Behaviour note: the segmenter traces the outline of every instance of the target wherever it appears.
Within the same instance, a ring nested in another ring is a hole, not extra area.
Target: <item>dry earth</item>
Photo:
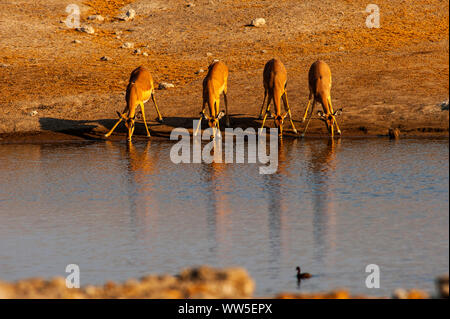
[[[175,84],[175,88],[157,91],[157,101],[166,120],[163,126],[151,120],[151,130],[154,136],[166,136],[174,126],[191,127],[201,108],[201,85],[205,73],[196,74],[199,69],[205,69],[215,57],[229,65],[229,100],[233,126],[247,127],[261,125],[255,120],[263,99],[262,72],[265,62],[273,57],[279,57],[286,65],[288,72],[288,94],[296,125],[302,130],[304,124],[300,123],[308,98],[307,74],[310,64],[319,58],[327,61],[333,72],[332,96],[335,108],[343,108],[343,114],[338,119],[344,136],[386,134],[389,127],[398,127],[404,135],[448,135],[449,113],[440,106],[449,96],[449,2],[439,0],[395,1],[377,0],[381,15],[381,28],[370,29],[365,26],[367,1],[355,0],[289,0],[269,1],[239,0],[194,0],[188,1],[130,0],[67,0],[9,0],[0,4],[0,126],[1,142],[19,138],[26,140],[49,134],[66,138],[100,138],[115,123],[115,111],[124,109],[124,92],[130,72],[141,64],[151,70],[156,83],[164,81]],[[84,33],[68,28],[64,22],[67,16],[65,9],[72,2],[81,7],[81,24],[94,26],[95,34]],[[130,21],[121,21],[115,17],[129,8],[136,10],[136,18]],[[311,134],[326,134],[322,121],[314,120],[311,127]],[[266,18],[266,25],[259,28],[247,26],[251,20],[259,17]],[[149,102],[146,107],[147,119],[156,118],[154,107]],[[90,14],[100,14],[106,19],[101,22],[86,20]],[[120,48],[124,42],[134,42],[134,49]],[[139,136],[145,132],[142,122],[134,133]],[[125,138],[122,129],[113,138]],[[132,53],[137,48],[149,56]],[[101,61],[102,56],[110,57],[110,61]]]

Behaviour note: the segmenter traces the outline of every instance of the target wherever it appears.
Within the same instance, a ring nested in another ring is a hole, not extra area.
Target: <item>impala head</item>
[[[216,117],[212,117],[206,114],[202,113],[203,117],[208,121],[208,124],[210,128],[218,128],[219,126],[219,120],[226,114],[223,112],[224,111],[220,112],[219,113]]]
[[[279,136],[282,136],[283,130],[284,119],[285,119],[288,113],[286,112],[285,114],[281,115],[276,115],[274,121],[275,121],[275,125],[279,130]]]
[[[342,109],[340,109],[332,113],[326,114],[322,111],[318,111],[317,113],[320,119],[321,120],[325,122],[328,132],[331,133],[331,129],[333,125],[335,120],[335,116],[339,115],[342,113]]]
[[[124,122],[127,129],[127,140],[130,142],[135,129],[135,121],[136,117],[135,115],[132,117],[126,117],[125,115],[118,112],[117,111],[118,116],[123,119]]]

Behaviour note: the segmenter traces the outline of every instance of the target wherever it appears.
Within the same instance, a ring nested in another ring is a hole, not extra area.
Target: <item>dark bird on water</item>
[[[299,267],[296,268],[297,272],[297,278],[299,281],[303,279],[307,279],[312,277],[312,275],[308,273],[301,273],[301,268]]]

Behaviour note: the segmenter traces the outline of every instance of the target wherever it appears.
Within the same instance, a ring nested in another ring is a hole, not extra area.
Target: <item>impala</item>
[[[281,137],[283,133],[283,126],[284,120],[288,114],[294,133],[297,134],[297,131],[292,120],[291,111],[288,102],[286,89],[287,83],[287,72],[282,62],[277,59],[272,59],[266,63],[263,74],[263,82],[265,90],[263,103],[259,115],[259,119],[261,119],[263,115],[264,105],[268,96],[266,110],[263,120],[261,132],[263,128],[268,115],[270,111],[270,104],[273,99],[274,109],[275,107],[275,115],[274,119],[275,125],[279,130],[279,136]],[[282,98],[286,113],[282,114],[281,111],[281,100]]]
[[[213,137],[217,129],[220,135],[220,129],[219,120],[224,116],[224,112],[219,112],[220,100],[220,95],[223,93],[226,110],[225,109],[226,117],[226,125],[230,127],[228,112],[227,91],[228,69],[226,65],[220,61],[216,60],[209,66],[208,73],[203,82],[203,105],[202,110],[200,113],[201,117],[194,134],[196,136],[201,125],[201,120],[203,119],[208,120],[209,127],[213,129]],[[206,105],[208,105],[209,111],[209,115],[205,113]]]
[[[139,104],[140,106],[145,127],[147,132],[147,136],[150,137],[150,134],[145,117],[144,104],[151,98],[155,106],[158,116],[158,121],[162,123],[163,119],[158,108],[154,94],[155,91],[152,77],[148,70],[142,67],[137,67],[131,74],[126,91],[126,106],[123,113],[117,112],[119,119],[113,127],[104,137],[109,137],[120,123],[124,121],[127,131],[127,140],[130,141],[134,132],[136,116],[136,109]]]
[[[335,117],[341,113],[342,109],[335,112],[333,110],[330,93],[332,82],[331,71],[329,67],[325,62],[318,60],[312,64],[309,71],[308,79],[310,93],[309,100],[303,119],[303,123],[306,120],[307,114],[312,101],[312,107],[310,115],[302,136],[303,138],[309,125],[317,101],[322,104],[323,110],[318,112],[320,119],[325,122],[328,131],[333,138],[334,134],[334,124],[336,127],[338,135],[342,135]]]

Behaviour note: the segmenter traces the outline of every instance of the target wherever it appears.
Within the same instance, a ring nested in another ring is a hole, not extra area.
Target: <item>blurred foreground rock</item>
[[[204,266],[184,270],[177,276],[165,275],[151,275],[143,277],[139,280],[131,279],[123,283],[108,282],[101,286],[88,285],[78,289],[67,289],[65,279],[60,277],[49,280],[45,280],[38,278],[31,278],[12,283],[0,282],[0,299],[26,299],[30,298],[39,299],[72,299],[76,298],[83,299],[113,299],[117,298],[134,299],[138,298],[153,299],[184,299],[188,298],[197,299],[238,299],[254,297],[255,283],[245,269],[239,268],[216,269]],[[281,293],[275,296],[268,296],[269,298],[288,299],[366,299],[372,297],[357,295],[351,295],[347,290],[336,290],[331,292],[317,293]],[[395,299],[425,299],[431,297],[427,292],[416,289],[409,290],[397,289],[391,297]],[[448,298],[448,274],[436,279],[438,298]]]
[[[68,298],[138,298],[161,299],[209,298],[247,298],[252,297],[255,285],[246,270],[241,268],[215,269],[206,267],[183,270],[179,276],[161,275],[150,275],[137,280],[131,279],[123,283],[108,282],[102,286],[86,286],[79,289],[66,289],[65,278],[56,278],[49,280],[34,278],[23,280],[13,283],[0,282],[0,299],[11,298],[47,298],[51,299]]]
[[[437,289],[439,298],[449,298],[449,274],[438,277],[436,280]]]

